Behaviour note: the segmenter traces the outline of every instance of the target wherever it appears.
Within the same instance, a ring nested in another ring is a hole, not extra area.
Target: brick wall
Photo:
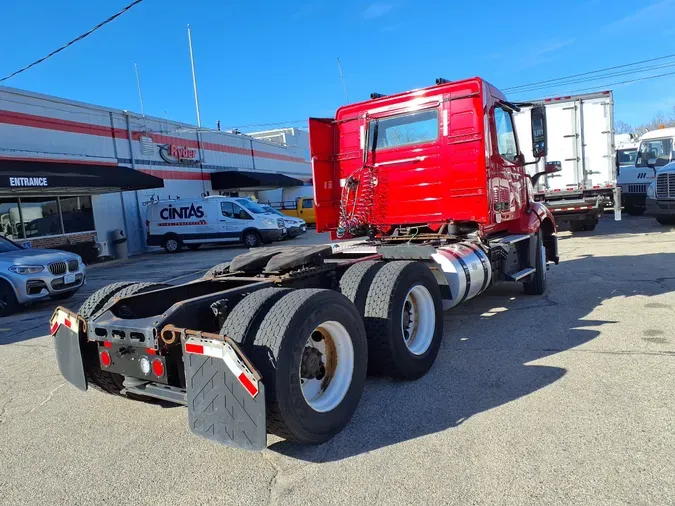
[[[90,242],[96,242],[96,232],[87,232],[83,233],[52,236],[30,239],[17,239],[17,243],[30,242],[32,248],[52,248],[57,249],[60,247]]]

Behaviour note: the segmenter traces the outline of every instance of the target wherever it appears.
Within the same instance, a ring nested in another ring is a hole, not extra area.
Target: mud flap
[[[55,340],[55,347],[58,366],[63,377],[70,383],[82,391],[86,391],[88,386],[84,371],[83,359],[80,344],[79,326],[79,321],[76,315],[63,308],[57,308],[55,311],[51,321],[51,332]]]
[[[228,446],[250,450],[261,450],[266,448],[266,415],[264,387],[257,372],[251,366],[240,351],[222,340],[188,337],[183,334],[182,339],[183,343],[188,411],[190,430],[195,434]]]

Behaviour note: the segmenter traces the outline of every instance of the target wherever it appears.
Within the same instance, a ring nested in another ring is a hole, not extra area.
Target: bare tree
[[[620,120],[615,123],[615,133],[618,134],[629,134],[634,132],[634,127],[629,124],[623,121]]]

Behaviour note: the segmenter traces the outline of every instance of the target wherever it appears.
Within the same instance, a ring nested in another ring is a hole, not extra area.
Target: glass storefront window
[[[18,203],[16,199],[12,200],[4,200],[0,201],[0,235],[9,239],[14,240],[19,238],[20,222]]]
[[[77,197],[22,197],[18,199],[0,199],[0,235],[12,240],[29,239],[66,233],[73,233],[91,231],[95,230],[91,198],[87,196],[79,196]]]
[[[87,196],[80,196],[76,197],[61,197],[60,200],[63,219],[63,224],[65,229],[65,233],[73,233],[91,231],[95,229],[91,198]]]
[[[55,197],[46,198],[22,197],[20,201],[25,234],[26,239],[30,239],[45,236],[62,234],[57,198]],[[20,238],[24,237],[19,235]]]

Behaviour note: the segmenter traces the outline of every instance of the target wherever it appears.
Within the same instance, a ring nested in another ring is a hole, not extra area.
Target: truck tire
[[[546,288],[546,252],[543,241],[542,232],[540,229],[536,237],[536,246],[538,254],[536,256],[535,274],[531,275],[531,280],[528,282],[523,282],[524,292],[529,295],[544,295]]]
[[[169,233],[164,236],[162,244],[163,247],[167,253],[177,253],[181,251],[183,247],[183,243],[179,236],[173,233]]]
[[[597,218],[593,219],[585,220],[583,229],[586,231],[594,231],[599,221]]]
[[[354,304],[361,315],[365,314],[364,313],[367,295],[372,282],[376,274],[382,267],[385,263],[378,261],[363,261],[350,266],[344,273],[340,280],[340,292],[348,298]]]
[[[643,216],[646,211],[646,207],[625,206],[624,209],[626,213],[632,216]]]
[[[408,380],[418,379],[427,373],[435,361],[441,345],[443,323],[442,300],[439,286],[429,268],[421,262],[409,261],[395,261],[384,264],[376,274],[370,286],[366,300],[364,314],[364,321],[369,345],[369,371],[378,374],[385,374],[397,379]]]
[[[268,432],[304,444],[319,444],[328,440],[343,429],[354,414],[363,392],[366,377],[368,348],[362,320],[355,307],[346,297],[336,291],[316,289],[300,289],[286,294],[274,304],[263,320],[252,344],[250,358],[262,375],[266,394]]]
[[[116,298],[128,296],[168,286],[160,283],[147,283],[119,282],[107,286],[97,291],[88,298],[79,309],[78,314],[87,320],[101,312]],[[119,374],[105,371],[100,368],[97,343],[87,341],[82,350],[85,376],[90,387],[103,392],[119,396],[123,386],[124,377]]]
[[[0,317],[4,317],[12,315],[18,310],[19,306],[15,292],[9,282],[3,279],[0,279]]]
[[[230,262],[224,262],[214,266],[207,271],[203,276],[203,278],[211,278],[225,274],[229,273]]]
[[[247,353],[250,348],[250,344],[255,337],[265,316],[276,302],[282,297],[292,291],[291,289],[275,288],[267,288],[251,293],[235,306],[226,319],[221,329],[220,335],[224,335],[242,345],[243,350]]]
[[[127,287],[136,283],[133,282],[118,282],[106,286],[93,293],[89,298],[85,300],[78,311],[78,315],[82,316],[86,321],[101,310],[118,292]]]
[[[579,232],[584,230],[584,226],[585,222],[580,220],[574,220],[570,222],[570,230],[573,232]]]

